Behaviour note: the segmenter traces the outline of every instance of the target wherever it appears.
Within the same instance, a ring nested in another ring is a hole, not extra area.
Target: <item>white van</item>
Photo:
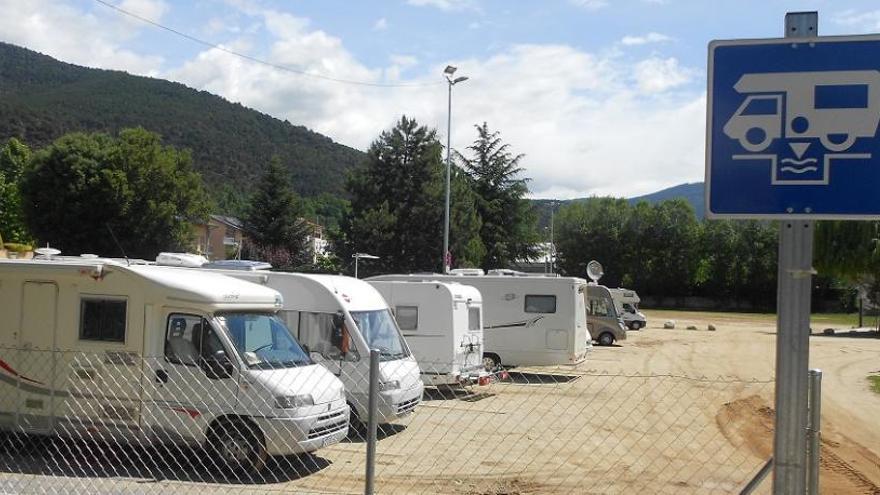
[[[387,423],[412,413],[421,401],[424,387],[418,365],[401,333],[387,304],[380,293],[365,281],[343,276],[278,272],[229,270],[220,272],[241,279],[260,283],[279,291],[284,297],[285,305],[280,313],[290,329],[315,361],[323,365],[342,380],[355,419],[363,423],[367,418],[369,383],[369,353],[371,348],[380,349],[380,400],[378,406],[378,423]]]
[[[645,314],[639,311],[638,304],[640,303],[640,299],[636,291],[623,288],[611,288],[610,291],[617,310],[626,326],[633,330],[638,330],[647,326],[647,319]]]
[[[408,281],[417,280],[455,282],[476,287],[482,295],[484,327],[484,365],[488,370],[500,366],[550,366],[583,362],[591,344],[588,337],[584,296],[586,281],[580,278],[562,277],[527,276],[518,272],[506,271],[484,274],[481,269],[454,270],[449,274],[380,275],[368,280],[388,280]]]
[[[412,281],[408,282],[382,281],[368,282],[379,291],[391,307],[398,325],[420,366],[423,380],[429,385],[438,386],[478,384],[484,385],[489,383],[490,376],[483,367],[482,359],[483,341],[482,316],[482,301],[480,292],[475,287],[454,283]]]
[[[109,259],[65,257],[48,260],[0,260],[0,426],[3,430],[136,442],[171,442],[208,446],[206,463],[253,471],[261,469],[268,455],[288,455],[312,451],[340,441],[347,435],[349,414],[342,383],[328,371],[312,362],[276,314],[283,302],[277,291],[214,273],[177,268],[127,264]]]

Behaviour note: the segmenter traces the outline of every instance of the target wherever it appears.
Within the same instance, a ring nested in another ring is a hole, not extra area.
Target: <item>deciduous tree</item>
[[[204,221],[208,215],[207,200],[200,176],[192,170],[190,154],[162,144],[159,136],[140,128],[122,130],[118,137],[99,133],[93,134],[73,133],[64,136],[34,155],[31,166],[25,171],[21,185],[24,213],[31,231],[41,243],[48,242],[69,254],[92,253],[108,256],[120,256],[124,253],[131,257],[154,258],[158,252],[171,249],[186,249],[192,236],[191,221]],[[111,233],[111,229],[118,241],[118,246]]]

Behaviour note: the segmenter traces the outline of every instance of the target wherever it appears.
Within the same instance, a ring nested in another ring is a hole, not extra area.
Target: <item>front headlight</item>
[[[275,407],[282,409],[286,409],[310,406],[315,405],[312,396],[307,394],[302,395],[286,396],[279,396],[275,398]]]
[[[344,388],[340,388],[339,390],[338,399],[345,400],[346,398],[346,393]]]
[[[379,384],[379,390],[384,391],[395,390],[400,388],[400,382],[397,380],[391,380],[393,381],[381,382]]]

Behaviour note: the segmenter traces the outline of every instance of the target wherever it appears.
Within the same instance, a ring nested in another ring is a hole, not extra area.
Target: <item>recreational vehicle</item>
[[[369,391],[369,349],[380,349],[380,389],[378,409],[379,423],[387,423],[411,413],[421,401],[424,388],[418,365],[401,333],[387,304],[379,292],[366,282],[344,276],[257,271],[229,270],[219,272],[241,279],[263,284],[278,291],[284,296],[285,304],[280,315],[314,361],[323,365],[342,380],[354,418],[361,423],[366,422]]]
[[[384,275],[373,277],[369,281],[433,281],[456,282],[477,288],[482,295],[484,328],[484,365],[488,370],[500,366],[547,366],[579,363],[585,359],[590,344],[587,331],[584,295],[586,280],[579,278],[529,276],[511,271],[485,273],[481,270],[454,270],[449,274],[422,274]]]
[[[427,385],[440,386],[449,385],[488,384],[490,377],[483,368],[482,357],[483,338],[481,293],[474,287],[455,283],[412,281],[414,282],[370,281],[369,283],[379,291],[392,309],[399,327],[420,366],[423,380]]]
[[[587,300],[586,308],[587,314],[587,325],[591,338],[603,346],[611,346],[614,342],[626,339],[626,329],[618,313],[610,290],[605,286],[589,283],[585,296]]]
[[[647,319],[645,314],[639,311],[638,305],[640,301],[638,294],[632,290],[621,288],[615,288],[610,290],[609,288],[617,310],[626,326],[633,330],[638,330],[645,327],[647,323]]]
[[[146,265],[131,265],[110,259],[67,257],[41,260],[0,260],[0,428],[11,431],[141,443],[166,442],[204,445],[212,461],[235,469],[260,470],[268,455],[288,455],[312,451],[340,441],[347,435],[349,415],[342,384],[333,374],[311,361],[277,314],[284,301],[278,291],[211,272]]]

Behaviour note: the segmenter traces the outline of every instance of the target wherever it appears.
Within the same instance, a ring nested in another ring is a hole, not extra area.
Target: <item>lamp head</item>
[[[456,71],[457,69],[458,68],[450,65],[447,65],[443,72],[443,73],[448,76],[452,76]]]
[[[469,79],[467,76],[462,76],[452,80],[452,84],[456,84],[462,82],[463,82]]]

